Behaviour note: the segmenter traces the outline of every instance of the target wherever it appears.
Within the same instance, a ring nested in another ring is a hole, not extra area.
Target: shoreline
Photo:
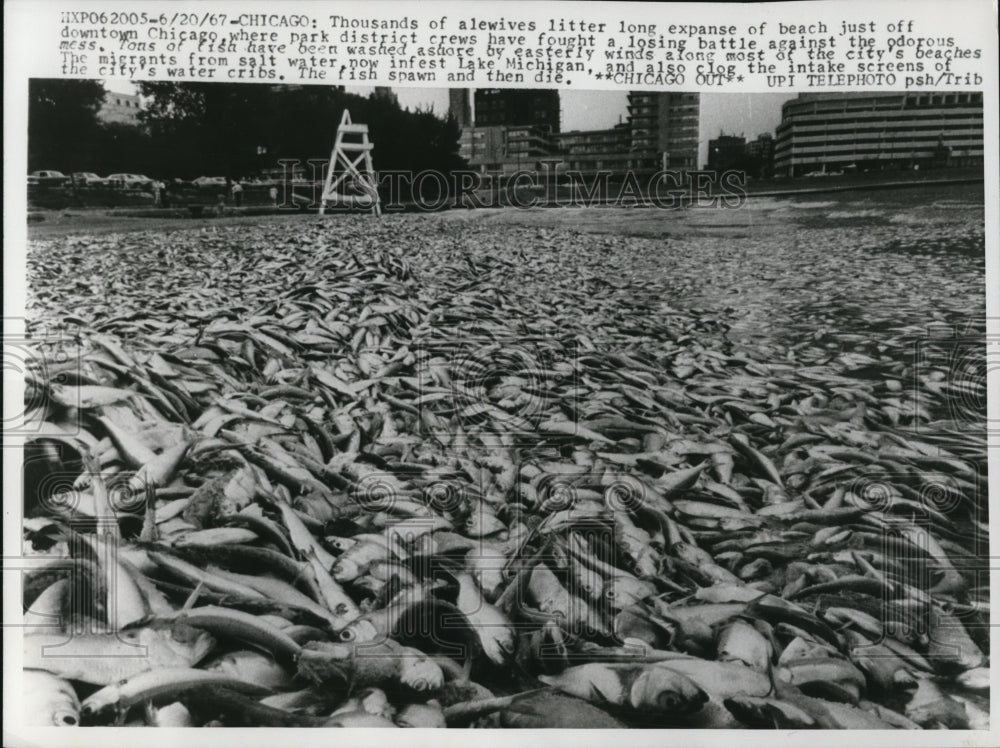
[[[744,197],[779,197],[855,191],[886,190],[984,183],[984,174],[962,169],[964,173],[938,177],[900,179],[894,176],[888,179],[851,176],[812,178],[804,185],[801,180],[785,180],[751,181],[744,186]],[[212,218],[226,216],[305,215],[317,215],[317,209],[294,210],[266,205],[234,206],[230,205],[218,206],[199,205],[162,207],[147,206],[135,207],[100,207],[28,208],[28,224],[44,220],[49,215],[72,214],[143,218]],[[589,201],[587,205],[571,202],[572,196],[560,190],[552,201],[545,201],[546,195],[527,189],[522,191],[543,199],[534,208],[607,206],[617,200],[611,197]],[[453,203],[436,210],[419,210],[415,203],[405,203],[402,211],[386,211],[387,213],[432,212],[451,210],[474,210],[513,207],[506,203],[495,204],[491,203],[480,207]],[[659,207],[644,196],[641,202],[628,203],[622,207]],[[724,193],[709,193],[708,198],[722,197]],[[344,211],[331,210],[329,215],[336,215]]]

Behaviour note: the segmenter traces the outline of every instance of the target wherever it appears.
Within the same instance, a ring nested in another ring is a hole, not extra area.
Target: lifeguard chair
[[[367,124],[353,124],[348,110],[345,110],[338,128],[321,199],[319,214],[324,215],[327,205],[368,209],[376,216],[381,214],[380,203],[371,156],[374,145],[369,139]],[[360,141],[356,138],[346,139],[350,136],[360,136]]]

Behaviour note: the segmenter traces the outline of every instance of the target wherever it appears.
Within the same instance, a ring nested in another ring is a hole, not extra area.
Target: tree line
[[[204,175],[240,178],[279,168],[281,160],[296,159],[308,170],[309,159],[328,159],[343,110],[349,108],[353,121],[367,124],[374,147],[373,160],[376,171],[403,170],[418,172],[429,169],[447,173],[465,166],[458,154],[459,127],[452,117],[442,118],[427,110],[404,111],[392,97],[362,96],[345,92],[342,87],[207,83],[141,82],[137,86],[146,103],[137,125],[101,122],[97,116],[106,92],[99,81],[34,79],[29,82],[28,170],[90,171],[103,175],[116,172],[141,173],[158,179],[189,179]]]

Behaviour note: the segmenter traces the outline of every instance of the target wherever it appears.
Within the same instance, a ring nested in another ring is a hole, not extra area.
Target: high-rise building
[[[769,133],[762,133],[754,140],[747,143],[746,148],[746,171],[755,178],[762,178],[766,179],[772,177],[774,173],[774,154],[775,144],[773,135]]]
[[[610,172],[616,176],[620,176],[633,166],[633,155],[630,151],[631,137],[630,127],[626,122],[609,129],[598,130],[562,132],[556,139],[563,163],[559,168],[560,172],[575,172],[586,178],[591,178],[602,172]]]
[[[548,128],[549,132],[556,133],[560,131],[560,102],[558,90],[540,89],[476,89],[474,122],[477,127],[498,125],[510,126],[536,125]]]
[[[746,142],[744,136],[726,135],[720,133],[719,137],[709,141],[708,148],[707,169],[716,171],[743,170],[745,166],[746,152]]]
[[[547,127],[536,125],[510,126],[490,125],[463,128],[459,141],[459,155],[475,168],[486,171],[499,172],[510,175],[523,170],[539,170],[541,161],[552,156],[555,150],[553,138]]]
[[[454,89],[449,89],[449,113],[456,121],[459,127],[462,128],[472,125],[471,96],[471,89]]]
[[[782,176],[796,176],[815,171],[825,172],[852,169],[918,168],[940,166],[979,166],[984,159],[983,96],[980,92],[858,92],[854,93],[803,93],[783,105],[781,122],[776,131],[775,154],[775,173]]]
[[[700,104],[700,95],[695,93],[633,91],[628,93],[628,109],[631,126],[631,149],[637,156],[637,171],[654,172],[661,169],[692,170],[697,169]]]

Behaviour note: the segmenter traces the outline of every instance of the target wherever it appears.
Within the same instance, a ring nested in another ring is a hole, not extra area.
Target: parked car
[[[61,172],[53,170],[38,170],[31,173],[28,178],[28,185],[32,184],[52,186],[58,186],[66,183],[70,179]]]
[[[106,181],[97,174],[90,172],[76,172],[71,175],[72,182],[79,186],[93,186],[102,184]]]
[[[127,188],[137,188],[152,185],[153,180],[146,176],[142,175],[126,173],[117,173],[107,176],[106,181],[112,185]]]
[[[200,187],[216,187],[220,186],[225,187],[227,182],[224,177],[201,176],[191,181],[193,185]]]

